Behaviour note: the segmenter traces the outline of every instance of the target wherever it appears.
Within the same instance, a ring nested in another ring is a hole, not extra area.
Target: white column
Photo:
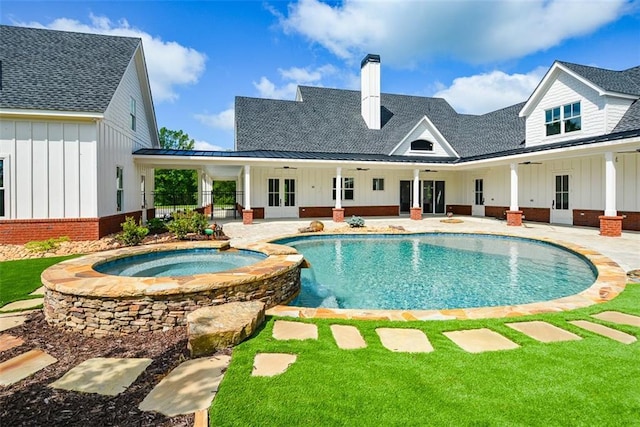
[[[250,170],[250,166],[245,164],[244,169],[244,198],[245,204],[244,208],[245,210],[249,210],[251,209],[251,205],[250,188],[251,188],[250,181],[251,177]]]
[[[413,203],[411,207],[416,208],[420,207],[420,198],[419,177],[419,169],[414,169],[413,172]]]
[[[198,170],[197,189],[197,206],[200,207],[204,206],[203,200],[204,182],[205,176],[202,170]]]
[[[509,211],[519,211],[518,200],[518,163],[511,163],[510,168],[510,206]]]
[[[605,152],[605,205],[604,216],[617,216],[616,203],[616,170],[614,152]]]
[[[336,194],[335,207],[336,209],[340,209],[342,208],[341,204],[342,186],[342,182],[341,167],[337,167],[336,170]]]

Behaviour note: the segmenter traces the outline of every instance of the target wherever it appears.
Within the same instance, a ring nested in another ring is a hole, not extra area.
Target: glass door
[[[568,224],[573,224],[573,216],[570,203],[570,176],[567,174],[555,174],[553,178],[554,197],[552,201],[551,212],[551,223]]]

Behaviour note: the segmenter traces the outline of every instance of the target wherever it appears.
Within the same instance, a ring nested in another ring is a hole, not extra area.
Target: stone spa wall
[[[287,303],[296,296],[300,288],[300,275],[303,259],[293,248],[269,244],[257,244],[242,249],[257,250],[268,255],[267,259],[252,265],[224,272],[180,277],[145,278],[110,276],[96,272],[91,266],[100,261],[130,255],[149,252],[150,249],[121,249],[69,260],[56,265],[45,271],[42,276],[45,289],[44,314],[49,323],[70,331],[81,331],[84,335],[97,336],[127,334],[143,331],[166,330],[173,327],[186,325],[186,314],[201,307],[240,301],[260,300],[268,307]],[[211,246],[199,242],[179,245],[174,244],[156,245],[152,250],[169,250]]]

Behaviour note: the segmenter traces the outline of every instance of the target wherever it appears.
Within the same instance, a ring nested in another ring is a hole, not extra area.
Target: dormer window
[[[555,107],[551,109],[545,110],[545,118],[546,136],[549,136],[581,130],[581,109],[580,102],[575,102],[577,103],[567,104],[562,107]]]
[[[411,150],[414,151],[433,151],[433,143],[429,141],[420,139],[419,140],[415,140],[411,142]]]

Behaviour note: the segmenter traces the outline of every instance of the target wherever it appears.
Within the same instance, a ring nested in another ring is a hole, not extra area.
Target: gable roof
[[[236,150],[246,151],[263,150],[358,154],[389,154],[420,120],[427,116],[456,152],[463,157],[518,148],[524,139],[524,119],[517,117],[521,104],[479,116],[458,114],[444,99],[381,93],[382,125],[380,130],[369,130],[361,115],[359,91],[302,86],[298,88],[301,101],[288,101],[241,97],[236,97],[235,107],[236,121]]]
[[[556,61],[567,68],[590,81],[605,91],[631,95],[640,96],[640,66],[620,71],[616,71],[588,66],[560,61]]]
[[[131,60],[141,43],[141,39],[135,38],[89,34],[8,26],[2,25],[0,29],[0,57],[1,65],[0,108],[104,113],[108,106]]]

